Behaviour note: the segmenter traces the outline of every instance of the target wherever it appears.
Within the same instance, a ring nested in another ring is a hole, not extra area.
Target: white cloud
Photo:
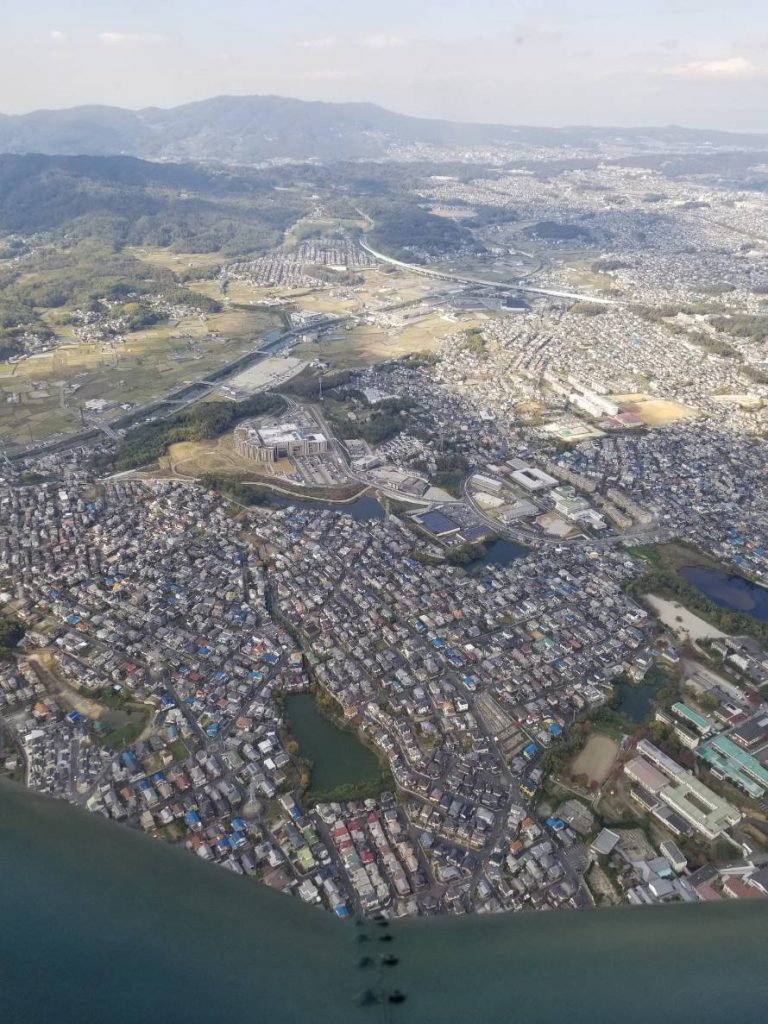
[[[65,32],[58,30],[50,30],[48,34],[49,40],[57,44],[65,44],[69,42],[69,36]]]
[[[312,38],[301,41],[299,44],[304,49],[316,50],[329,49],[335,46],[337,42],[336,37],[326,37]]]
[[[402,36],[382,34],[374,34],[361,38],[360,45],[373,49],[388,49],[403,48],[409,46],[409,40]]]
[[[716,79],[753,77],[764,73],[750,61],[743,57],[737,56],[735,57],[711,60],[702,60],[694,61],[668,69],[666,73],[682,77],[699,78],[711,78]]]
[[[515,40],[519,44],[531,42],[552,42],[561,40],[568,34],[562,26],[550,22],[534,21],[528,21],[517,26]]]
[[[98,39],[101,44],[107,46],[146,46],[157,45],[163,42],[163,37],[152,34],[109,31],[104,31],[99,34]]]

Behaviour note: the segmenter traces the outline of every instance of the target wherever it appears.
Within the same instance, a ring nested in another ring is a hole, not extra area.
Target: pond
[[[658,692],[669,682],[663,673],[652,667],[640,684],[624,681],[615,684],[614,689],[619,698],[615,710],[637,724],[641,724],[645,722],[651,717]]]
[[[365,495],[348,503],[329,502],[320,500],[302,500],[275,493],[269,493],[269,504],[281,508],[293,507],[299,509],[313,511],[329,510],[343,512],[358,521],[373,520],[379,520],[384,518],[385,512],[382,506],[375,498]]]
[[[486,549],[484,555],[471,563],[470,568],[493,565],[500,566],[508,566],[517,559],[524,557],[529,553],[529,549],[524,546],[502,538],[497,538],[484,545]]]
[[[342,786],[354,786],[370,784],[374,790],[382,772],[381,766],[376,756],[350,731],[340,729],[321,713],[312,694],[292,694],[285,699],[285,715],[290,734],[298,744],[300,755],[312,763],[310,787],[313,793],[326,793]]]
[[[731,611],[743,613],[759,621],[768,622],[768,589],[741,576],[720,569],[701,566],[683,566],[678,571],[682,577],[719,607]]]

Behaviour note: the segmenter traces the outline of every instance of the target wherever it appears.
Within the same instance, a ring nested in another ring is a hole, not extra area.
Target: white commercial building
[[[511,474],[514,481],[528,491],[537,491],[556,486],[560,482],[555,478],[535,467],[526,467],[515,471]]]
[[[251,423],[245,422],[234,429],[234,447],[238,455],[258,461],[272,462],[285,458],[321,454],[328,451],[328,442],[323,434],[293,423],[285,423],[266,428],[258,428]]]

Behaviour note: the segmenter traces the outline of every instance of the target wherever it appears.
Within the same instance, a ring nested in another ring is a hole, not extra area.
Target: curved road
[[[428,268],[403,262],[376,251],[368,245],[366,241],[361,240],[361,246],[370,255],[381,261],[407,270],[413,273],[439,280],[443,280],[472,285],[479,285],[505,291],[514,291],[552,297],[565,298],[608,306],[617,306],[622,304],[615,300],[564,291],[545,289],[517,283],[505,283],[442,271],[432,270]]]

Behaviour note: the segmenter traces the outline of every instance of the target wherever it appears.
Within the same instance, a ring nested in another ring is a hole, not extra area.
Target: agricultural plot
[[[318,343],[299,345],[292,351],[297,357],[308,361],[319,358],[339,368],[352,368],[397,358],[414,353],[434,353],[445,339],[472,326],[474,321],[465,320],[453,322],[447,321],[437,314],[433,314],[398,331],[393,331],[374,325],[362,325],[325,334]]]
[[[277,321],[269,312],[234,310],[200,317],[189,317],[173,325],[165,324],[127,335],[123,342],[65,343],[52,350],[12,364],[0,364],[0,435],[9,448],[38,442],[54,434],[75,432],[81,425],[80,407],[92,399],[103,399],[107,404],[103,413],[107,419],[121,412],[120,405],[140,405],[163,396],[188,380],[204,379],[206,374],[252,349],[256,340]]]

